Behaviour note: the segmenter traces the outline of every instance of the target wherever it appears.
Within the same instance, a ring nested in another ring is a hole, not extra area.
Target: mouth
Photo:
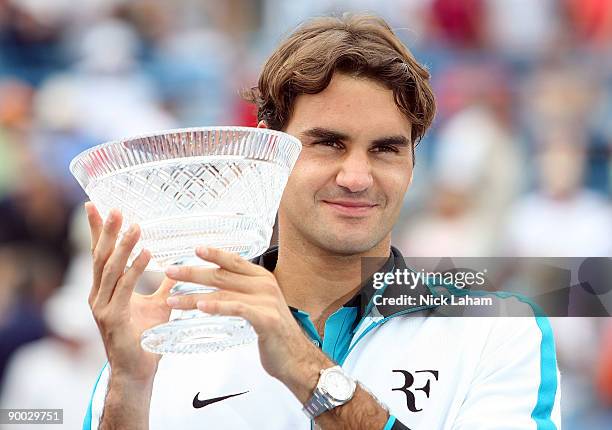
[[[341,200],[323,200],[323,203],[330,208],[341,215],[357,217],[361,216],[361,217],[369,215],[378,205],[374,203],[370,202],[363,201]]]

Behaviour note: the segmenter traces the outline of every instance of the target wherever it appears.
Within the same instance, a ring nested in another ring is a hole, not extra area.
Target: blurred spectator
[[[19,243],[39,249],[51,255],[58,265],[65,269],[69,259],[71,250],[68,241],[68,221],[72,207],[54,181],[43,173],[38,166],[38,162],[25,153],[20,161],[18,171],[28,173],[20,176],[19,180],[15,182],[10,193],[0,199],[0,217],[3,221],[0,225],[0,243]]]
[[[59,75],[54,75],[43,85],[37,107],[42,120],[52,124],[62,113],[56,113],[58,99],[63,101],[60,109],[65,109],[66,120],[71,121],[73,126],[78,126],[81,132],[102,141],[175,127],[175,120],[160,108],[158,95],[153,82],[137,67],[136,56],[139,42],[138,36],[131,27],[122,21],[106,19],[86,29],[79,36],[76,55],[78,60],[73,71]]]
[[[88,291],[83,285],[62,287],[46,304],[45,316],[52,332],[49,336],[24,346],[14,354],[8,368],[0,402],[1,408],[56,408],[63,409],[63,428],[80,428],[96,376],[105,361],[105,355],[96,326],[87,307],[87,294],[80,294],[78,290]],[[39,428],[33,424],[30,428]]]
[[[71,229],[71,241],[78,252],[73,260],[63,286],[56,290],[44,306],[44,321],[49,330],[48,336],[22,347],[13,355],[6,372],[6,380],[3,388],[0,392],[0,408],[17,408],[27,405],[31,408],[63,408],[63,424],[65,428],[80,428],[89,398],[92,384],[105,361],[104,349],[87,302],[92,273],[89,249],[89,234],[84,211],[78,211],[78,215],[74,217]]]
[[[564,128],[547,128],[547,135],[538,148],[537,164],[539,176],[539,186],[536,191],[520,199],[508,215],[508,249],[513,255],[528,256],[574,256],[579,257],[608,256],[612,255],[612,210],[608,202],[603,196],[583,188],[582,184],[585,165],[585,149],[584,137],[572,130]]]
[[[67,65],[66,57],[62,49],[61,39],[62,22],[57,19],[52,19],[43,12],[46,3],[52,3],[41,1],[14,1],[0,1],[0,73],[17,76],[31,83],[36,84],[42,80],[46,75]]]
[[[34,90],[30,85],[18,79],[9,78],[5,79],[0,78],[0,200],[16,181],[17,173],[16,165],[19,154],[23,149],[18,147],[17,139],[19,135],[23,133],[30,127],[32,112],[32,101]]]
[[[522,89],[522,102],[525,109],[521,113],[527,127],[537,142],[543,140],[539,135],[547,133],[550,126],[557,127],[564,126],[568,130],[584,130],[588,139],[594,124],[593,108],[598,105],[598,96],[603,92],[597,74],[593,71],[578,68],[568,61],[553,61],[548,64],[537,66],[524,82]]]
[[[495,52],[505,56],[512,61],[530,61],[537,60],[537,56],[545,55],[547,50],[557,35],[559,23],[555,11],[557,0],[540,0],[536,1],[528,0],[486,0],[486,27],[487,43]]]
[[[2,386],[5,368],[12,355],[18,348],[27,343],[41,338],[47,333],[46,326],[41,314],[41,307],[61,280],[60,268],[55,265],[52,257],[35,249],[13,245],[9,247],[5,245],[0,248],[0,274],[2,280],[0,298],[0,364],[0,390]]]
[[[182,31],[172,35],[160,42],[154,54],[151,70],[160,84],[162,94],[172,113],[186,126],[223,124],[228,122],[230,116],[227,101],[235,94],[229,86],[233,83],[231,65],[234,59],[230,40],[224,34],[208,29],[192,29]]]
[[[18,79],[8,78],[0,81],[0,124],[6,128],[26,129],[31,121],[31,113],[32,100],[34,93],[34,88],[27,83]]]
[[[429,190],[433,196],[423,212],[415,214],[410,218],[407,224],[394,240],[394,244],[408,257],[471,257],[486,256],[491,251],[493,244],[491,227],[483,224],[483,220],[471,208],[473,201],[468,190],[456,190],[448,184],[441,184]]]
[[[433,163],[434,178],[455,188],[461,188],[470,193],[474,203],[472,210],[481,212],[483,217],[498,219],[523,188],[525,179],[522,173],[525,163],[520,142],[517,138],[507,115],[506,102],[495,100],[477,99],[448,120],[438,133]]]
[[[448,71],[447,77],[451,80],[458,79],[456,83],[449,83],[444,94],[454,97],[454,101],[447,105],[443,113],[449,116],[436,134],[430,177],[432,184],[430,191],[431,205],[420,215],[412,217],[405,225],[406,232],[396,242],[410,256],[486,256],[496,252],[498,239],[495,234],[501,227],[502,216],[521,190],[524,183],[523,169],[525,164],[520,143],[515,135],[510,110],[510,93],[505,82],[503,69],[489,65],[481,65],[479,71],[473,66],[464,65]],[[460,82],[466,82],[466,86],[455,86]]]

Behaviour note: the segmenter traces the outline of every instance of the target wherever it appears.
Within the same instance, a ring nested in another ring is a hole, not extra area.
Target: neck
[[[340,255],[303,241],[284,238],[281,231],[279,238],[279,250],[277,263],[274,273],[288,305],[295,307],[308,313],[313,321],[325,321],[329,315],[339,308],[359,291],[362,282],[361,275],[361,257],[388,257],[390,250],[390,234],[373,248],[361,253],[349,255]]]

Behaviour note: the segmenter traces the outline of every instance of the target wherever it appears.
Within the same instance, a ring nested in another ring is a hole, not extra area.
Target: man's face
[[[396,106],[392,91],[372,80],[335,74],[328,87],[318,94],[297,96],[294,109],[285,131],[301,140],[303,148],[284,192],[279,211],[282,236],[286,232],[332,253],[348,255],[370,250],[388,236],[399,214],[404,196],[412,177],[411,126],[409,121]]]

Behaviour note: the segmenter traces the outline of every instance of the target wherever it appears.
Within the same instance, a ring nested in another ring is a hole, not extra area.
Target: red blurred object
[[[567,10],[571,25],[582,39],[591,43],[604,47],[612,42],[612,1],[608,0],[566,0]]]
[[[433,0],[431,7],[431,17],[440,34],[445,41],[457,46],[467,48],[477,48],[483,46],[484,30],[485,6],[483,0]]]
[[[28,84],[23,81],[16,79],[11,78],[0,81],[0,124],[9,127],[15,127],[26,126],[30,121],[32,115],[31,110],[34,93],[34,89]]]
[[[435,78],[436,93],[438,97],[438,120],[446,119],[463,109],[476,103],[485,104],[499,113],[509,110],[512,99],[512,78],[508,70],[500,63],[481,61],[471,63],[467,62],[463,63],[459,62],[438,74]]]
[[[602,348],[599,360],[597,372],[597,379],[596,383],[600,398],[605,405],[612,408],[612,321],[608,321],[608,324],[604,328],[602,343]]]
[[[234,113],[234,124],[239,126],[256,127],[258,122],[257,119],[257,110],[256,105],[248,102],[240,98],[235,104]]]

